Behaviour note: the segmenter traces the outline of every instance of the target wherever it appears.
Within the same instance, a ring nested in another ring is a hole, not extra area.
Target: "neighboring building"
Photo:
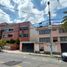
[[[17,40],[15,39],[20,39],[20,41],[29,41],[30,39],[30,30],[29,32],[30,28],[29,29],[30,25],[30,22],[24,22],[20,23],[1,23],[0,26],[0,39],[11,40],[9,39]]]
[[[0,24],[0,39],[9,40],[13,39],[14,40],[19,39],[21,44],[20,46],[20,50],[25,51],[34,51],[34,43],[38,40],[37,37],[37,32],[30,22],[24,22],[20,23],[4,23]]]
[[[39,27],[37,29],[38,32],[39,32],[39,35],[38,35],[38,41],[39,41],[39,44],[35,45],[35,47],[36,49],[35,49],[35,52],[37,52],[37,50],[40,52],[40,51],[44,51],[44,52],[50,52],[51,48],[50,48],[50,36],[52,40],[52,50],[53,50],[53,52],[57,52],[57,53],[60,53],[61,51],[67,51],[67,45],[66,44],[67,44],[67,31],[66,31],[60,28],[60,26],[59,25],[54,25],[52,26],[51,34],[50,34],[50,29],[48,27]],[[39,48],[37,49],[37,48]]]
[[[1,27],[3,27],[1,31],[2,31],[1,38],[1,39],[10,40],[11,39],[15,40],[19,38],[18,34],[19,28],[18,24],[10,24],[4,23],[6,24],[3,23],[4,26]]]
[[[29,29],[28,34],[29,32],[29,37],[27,41],[21,41],[20,44],[20,49],[21,51],[30,52],[34,52],[36,43],[38,42],[38,32],[35,27],[32,26],[32,24],[29,25]]]
[[[30,24],[32,23],[28,22],[23,22],[25,23],[19,23],[19,37],[20,41],[29,41],[30,39]]]

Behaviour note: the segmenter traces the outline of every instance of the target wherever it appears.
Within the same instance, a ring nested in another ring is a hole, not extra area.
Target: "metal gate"
[[[61,43],[61,52],[67,52],[67,43]]]
[[[22,51],[25,52],[34,52],[34,43],[22,43]]]

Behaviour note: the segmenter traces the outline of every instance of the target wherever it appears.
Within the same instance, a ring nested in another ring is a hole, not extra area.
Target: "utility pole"
[[[52,46],[53,42],[51,32],[52,28],[51,21],[51,17],[50,6],[50,2],[48,0],[48,10],[49,20],[49,24],[48,28],[50,29],[50,50],[51,48],[50,53],[50,54],[52,58],[53,49],[52,51]]]

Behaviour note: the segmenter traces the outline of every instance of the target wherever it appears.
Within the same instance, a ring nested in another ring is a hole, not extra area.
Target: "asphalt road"
[[[0,67],[67,67],[67,63],[62,61],[55,58],[45,57],[37,56],[27,55],[21,54],[7,53],[0,53]]]

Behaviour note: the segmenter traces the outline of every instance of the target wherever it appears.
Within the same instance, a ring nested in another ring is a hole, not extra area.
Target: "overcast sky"
[[[63,16],[64,16],[63,11],[67,10],[67,0],[0,0],[0,23],[4,22],[13,23],[11,22],[17,23],[27,21],[31,21],[31,23],[38,23],[43,21],[48,20],[48,7],[47,2],[50,1],[50,5],[51,17],[52,21],[54,18],[54,22],[60,22],[62,20]]]

